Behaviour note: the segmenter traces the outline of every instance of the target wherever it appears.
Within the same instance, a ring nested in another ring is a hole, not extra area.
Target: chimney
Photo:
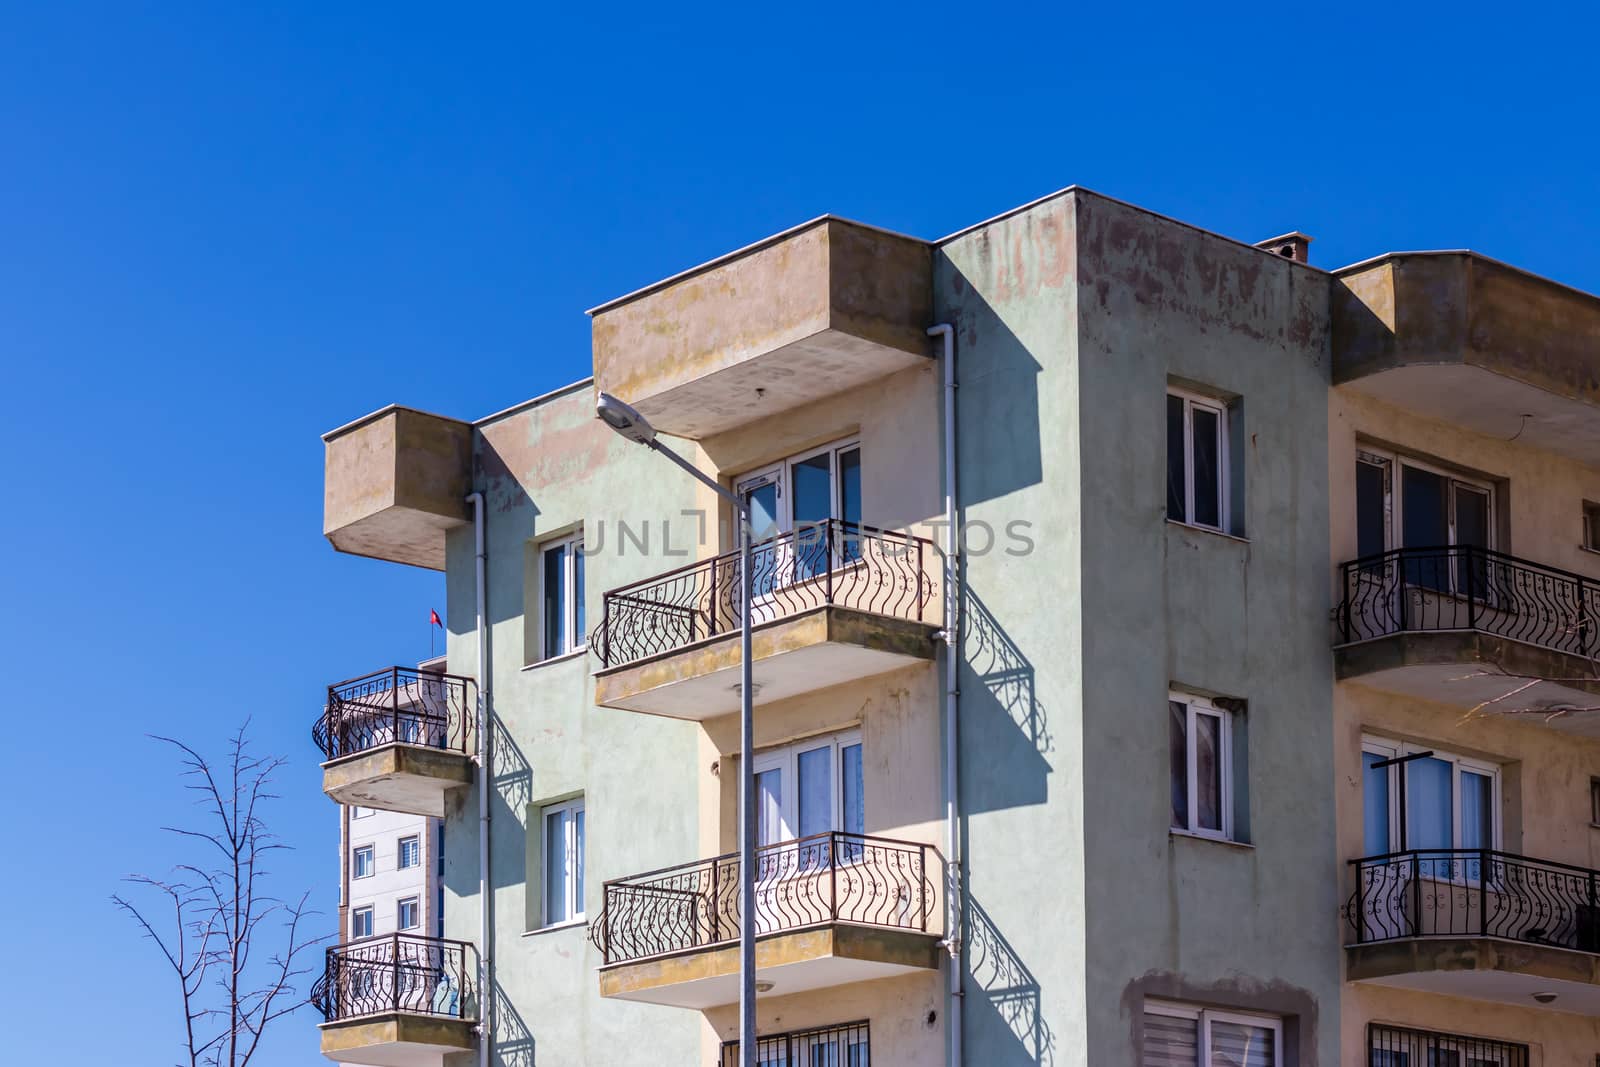
[[[1309,246],[1313,238],[1297,230],[1274,238],[1256,243],[1255,247],[1297,262],[1305,263],[1309,262]]]

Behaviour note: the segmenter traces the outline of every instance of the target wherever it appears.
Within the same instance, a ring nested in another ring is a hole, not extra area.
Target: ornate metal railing
[[[1600,874],[1593,870],[1490,850],[1415,850],[1350,861],[1355,885],[1344,910],[1355,944],[1421,937],[1488,937],[1600,953]]]
[[[393,667],[329,686],[325,710],[312,729],[313,739],[329,760],[395,742],[470,753],[475,750],[476,684],[468,678],[412,668]]]
[[[844,923],[934,933],[943,924],[938,889],[942,882],[942,861],[936,849],[922,844],[840,832],[830,832],[759,848],[756,859],[756,934],[763,935],[830,923]],[[602,951],[604,963],[611,964],[714,945],[739,938],[740,907],[737,853],[605,882],[603,914],[591,926],[590,937]],[[940,869],[930,872],[930,860]]]
[[[324,972],[313,986],[310,999],[326,1020],[333,1021],[378,1013],[397,1012],[476,1021],[478,1008],[478,954],[474,946],[466,942],[402,934],[389,934],[330,947],[326,950]]]
[[[756,1063],[764,1065],[783,1065],[787,1067],[801,1067],[808,1064],[827,1065],[831,1067],[866,1067],[870,1061],[870,1027],[867,1019],[855,1022],[757,1037]],[[739,1067],[739,1040],[723,1042],[720,1060],[722,1067]]]
[[[1369,1025],[1367,1063],[1375,1067],[1399,1067],[1431,1065],[1492,1065],[1496,1067],[1529,1067],[1529,1049],[1528,1045],[1497,1040],[1387,1026],[1374,1023]]]
[[[754,546],[751,567],[753,621],[758,624],[818,607],[830,605],[921,621],[930,608],[937,565],[933,543],[923,538],[837,520],[810,524]],[[629,663],[740,628],[740,553],[730,552],[605,593],[601,625],[588,638],[606,667]]]
[[[1432,548],[1404,548],[1341,564],[1341,598],[1335,613],[1336,642],[1343,644],[1404,632],[1475,630],[1586,657],[1600,653],[1600,581],[1474,546],[1447,546]]]

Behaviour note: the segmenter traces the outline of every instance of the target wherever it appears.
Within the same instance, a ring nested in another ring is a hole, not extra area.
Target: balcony
[[[1352,942],[1346,947],[1348,980],[1532,1006],[1535,994],[1554,993],[1551,1010],[1595,1014],[1600,1011],[1600,874],[1593,870],[1490,850],[1415,850],[1350,861],[1354,887],[1344,910]]]
[[[760,848],[756,860],[756,956],[759,979],[780,995],[938,968],[943,923],[943,861],[936,849],[926,845],[834,831]],[[603,956],[599,988],[605,997],[700,1009],[733,1003],[738,999],[739,878],[737,854],[727,855],[605,883],[604,910],[590,931]]]
[[[1600,298],[1469,252],[1392,254],[1336,272],[1332,296],[1333,383],[1373,397],[1393,408],[1504,440],[1519,430],[1519,443],[1562,455],[1591,466],[1600,465],[1600,381],[1593,372],[1594,353],[1600,348]]]
[[[927,361],[930,351],[925,329],[932,320],[932,250],[926,242],[826,216],[592,310],[594,386],[632,404],[661,432],[699,440],[843,391]]]
[[[338,803],[443,818],[447,792],[472,782],[476,734],[476,687],[471,679],[421,669],[394,667],[330,686],[324,712],[312,729],[313,739],[328,759],[322,764],[325,792]]]
[[[325,435],[325,483],[324,534],[338,551],[444,571],[446,533],[470,520],[465,499],[471,490],[473,428],[471,424],[393,405]]]
[[[940,568],[938,550],[925,539],[829,519],[757,545],[752,555],[752,672],[763,703],[933,660],[940,607],[933,578]],[[739,657],[739,553],[726,553],[604,594],[602,623],[591,639],[603,666],[596,676],[596,704],[699,721],[738,709]]]
[[[1393,692],[1470,708],[1508,696],[1530,677],[1544,679],[1493,705],[1497,710],[1538,712],[1591,704],[1600,689],[1600,581],[1473,546],[1399,549],[1346,563],[1340,567],[1340,600],[1335,611],[1335,676]],[[1537,716],[1560,728],[1592,735],[1600,724],[1588,724],[1585,716]]]
[[[788,1065],[817,1064],[866,1066],[870,1061],[870,1023],[867,1019],[850,1023],[758,1036],[756,1062],[765,1065]],[[721,1047],[720,1067],[740,1067],[739,1040],[724,1042]]]
[[[331,947],[326,952],[324,972],[313,986],[310,1000],[326,1020],[321,1026],[321,1051],[330,1060],[387,1067],[441,1067],[447,1055],[472,1049],[478,1014],[479,963],[475,947],[463,942],[394,933]]]

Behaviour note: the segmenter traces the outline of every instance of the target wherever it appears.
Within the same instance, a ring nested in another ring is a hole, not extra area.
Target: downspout
[[[940,637],[944,645],[945,681],[944,706],[944,765],[946,812],[946,853],[948,868],[946,891],[946,933],[944,945],[949,954],[948,1063],[951,1067],[962,1065],[962,1027],[963,1013],[962,960],[963,938],[961,894],[962,876],[959,824],[959,778],[958,755],[960,619],[959,566],[961,540],[958,528],[956,389],[957,385],[953,326],[945,322],[928,328],[927,336],[940,338],[942,342],[945,520],[944,589],[945,625]]]
[[[490,1067],[493,1042],[493,994],[491,983],[494,935],[490,901],[490,812],[489,793],[492,787],[490,734],[489,729],[488,624],[486,612],[486,546],[484,493],[477,491],[466,498],[473,504],[477,646],[477,673],[478,697],[476,713],[479,842],[478,849],[480,923],[479,1056],[479,1067]]]

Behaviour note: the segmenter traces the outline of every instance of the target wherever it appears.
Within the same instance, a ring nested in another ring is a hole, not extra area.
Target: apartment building
[[[400,933],[422,936],[443,936],[442,820],[424,816],[341,804],[339,813],[341,836],[340,940],[351,941]]]
[[[1600,565],[1600,300],[1469,253],[1391,255],[1330,273],[1311,266],[1298,233],[1253,247],[1075,187],[934,242],[825,216],[593,309],[594,377],[470,423],[392,405],[326,435],[325,531],[335,548],[447,574],[446,665],[387,683],[434,701],[421,727],[329,700],[324,788],[337,800],[443,817],[446,938],[369,954],[331,948],[318,999],[325,1056],[395,1064],[729,1064],[737,1056],[739,573],[731,511],[716,494],[594,417],[600,392],[634,405],[672,447],[745,503],[761,538],[752,562],[758,1062],[789,1065],[1557,1065],[1600,1056],[1600,953],[1592,851],[1600,842],[1600,715],[1565,710],[1593,700],[1590,602]]]

